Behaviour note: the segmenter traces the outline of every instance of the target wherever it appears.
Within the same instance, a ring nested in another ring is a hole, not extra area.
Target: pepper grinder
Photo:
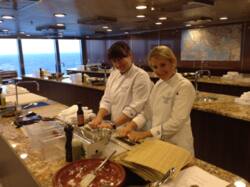
[[[72,152],[72,143],[73,133],[73,129],[72,125],[69,125],[69,124],[64,128],[66,139],[65,147],[66,157],[66,162],[71,162],[73,161]]]

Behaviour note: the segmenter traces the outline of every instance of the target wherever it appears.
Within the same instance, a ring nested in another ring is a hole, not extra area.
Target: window
[[[51,73],[52,72],[56,72],[56,66],[55,47],[55,43],[53,39],[22,39],[22,44],[24,60],[25,72],[27,74],[33,74],[38,72],[40,67],[41,68],[47,70]]]
[[[17,72],[19,76],[21,75],[20,71],[19,58],[18,52],[17,41],[16,39],[0,39],[0,70],[13,70],[17,71]]]
[[[82,57],[81,48],[81,44],[80,40],[60,39],[58,41],[59,45],[59,49],[61,65],[61,71],[66,74],[66,70],[69,68],[75,68],[82,64]]]

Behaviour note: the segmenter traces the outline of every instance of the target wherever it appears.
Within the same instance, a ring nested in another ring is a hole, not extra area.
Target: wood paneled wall
[[[113,37],[106,38],[100,39],[95,39],[87,40],[86,44],[87,50],[87,57],[90,63],[94,63],[107,62],[107,50],[114,42],[122,40],[128,43],[133,51],[134,57],[134,62],[138,65],[142,65],[142,66],[147,64],[147,55],[150,50],[153,47],[157,45],[162,44],[166,45],[172,48],[177,57],[178,63],[178,68],[180,72],[185,71],[191,71],[196,70],[202,68],[211,70],[213,74],[218,75],[223,74],[229,71],[237,71],[241,72],[250,73],[250,23],[242,23],[242,30],[241,57],[241,61],[206,61],[202,63],[199,61],[180,61],[181,47],[181,34],[182,30],[167,30],[155,31],[143,33]]]

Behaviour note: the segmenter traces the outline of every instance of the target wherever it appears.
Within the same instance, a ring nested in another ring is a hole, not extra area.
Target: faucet
[[[27,81],[17,82],[16,80],[15,85],[16,99],[16,103],[15,108],[17,112],[18,108],[18,91],[17,87],[19,84],[23,84],[32,83],[36,85],[37,91],[39,91],[39,83],[36,81]]]
[[[202,78],[202,74],[203,76],[205,72],[207,74],[210,79],[211,77],[211,71],[209,70],[198,70],[196,71],[195,72],[195,88],[197,96],[198,94],[198,80],[201,76]]]
[[[211,71],[210,70],[206,70],[200,69],[202,70],[198,70],[194,73],[199,74],[199,78],[200,77],[205,74],[203,73],[206,73],[209,78],[211,78]]]

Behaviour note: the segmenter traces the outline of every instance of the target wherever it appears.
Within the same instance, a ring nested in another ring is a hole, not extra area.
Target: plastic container
[[[48,160],[55,160],[64,158],[65,154],[65,147],[64,149],[65,143],[65,136],[61,135],[61,136],[54,137],[42,139],[40,141],[42,155],[43,159]]]
[[[63,127],[59,125],[54,122],[42,122],[41,120],[41,122],[31,125],[24,126],[22,127],[31,141],[31,145],[33,149],[40,150],[41,150],[43,145],[42,144],[43,142],[41,141],[49,140],[57,137],[64,136]]]

